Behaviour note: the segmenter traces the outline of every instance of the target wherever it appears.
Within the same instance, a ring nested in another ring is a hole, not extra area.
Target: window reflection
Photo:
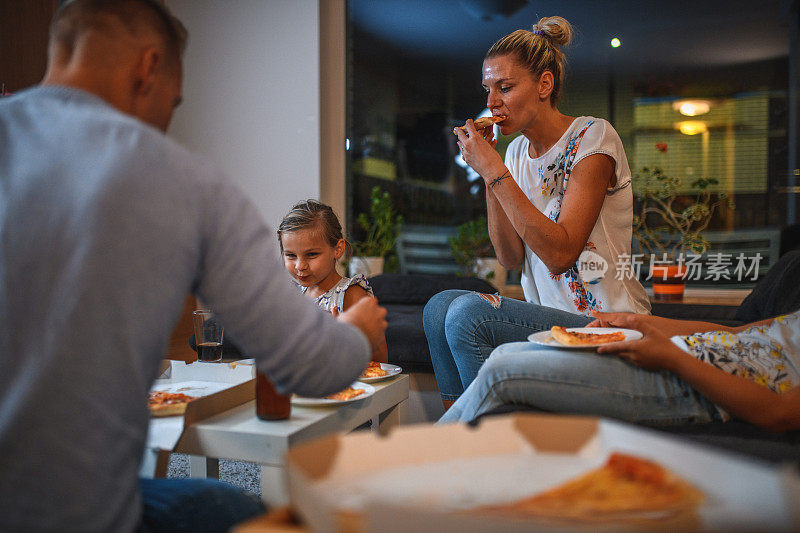
[[[569,115],[592,115],[610,120],[623,140],[632,172],[654,165],[690,184],[695,178],[716,178],[713,191],[728,193],[735,201],[736,209],[719,209],[709,225],[711,231],[768,228],[784,248],[796,246],[791,229],[795,194],[789,174],[789,127],[789,31],[779,2],[767,3],[754,19],[753,9],[742,9],[737,17],[731,8],[723,18],[713,2],[696,2],[691,19],[680,20],[676,12],[645,16],[638,25],[613,25],[613,14],[587,16],[587,3],[558,4],[558,13],[574,23],[580,33],[577,43],[566,50],[570,62],[560,110]],[[449,4],[451,8],[438,11],[434,21],[425,2],[405,1],[406,10],[400,17],[395,1],[350,0],[349,61],[350,220],[367,209],[368,193],[375,184],[390,192],[408,227],[451,228],[485,214],[483,183],[458,164],[458,152],[451,129],[485,110],[485,95],[480,86],[480,67],[484,53],[495,39],[518,28],[529,28],[542,10],[523,2],[512,16],[495,16],[486,21],[467,17],[455,2],[430,2],[426,4]],[[429,45],[432,33],[451,35],[455,26],[467,52],[456,58],[449,47]],[[383,20],[385,32],[368,23],[364,10],[385,8],[395,22]],[[728,36],[729,47],[703,41],[703,31]],[[609,26],[606,34],[595,38],[600,22]],[[502,153],[511,138],[500,138],[498,150]],[[491,30],[486,34],[473,29],[482,24]],[[637,16],[633,7],[620,17]],[[611,38],[619,38],[620,46],[612,49]],[[622,10],[622,4],[607,6],[607,10]],[[664,61],[653,60],[663,50]]]

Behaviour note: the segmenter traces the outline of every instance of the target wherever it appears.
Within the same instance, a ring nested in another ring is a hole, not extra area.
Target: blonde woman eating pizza
[[[487,106],[498,122],[502,134],[522,133],[509,145],[504,161],[494,148],[496,144],[491,126],[479,130],[471,120],[455,131],[463,159],[485,180],[489,233],[500,263],[508,270],[523,266],[522,284],[526,301],[451,289],[435,295],[425,307],[424,324],[441,396],[446,408],[465,390],[493,349],[504,342],[524,341],[529,334],[556,326],[578,327],[588,324],[592,311],[649,313],[650,305],[638,280],[616,275],[619,258],[630,254],[632,219],[631,174],[620,138],[607,120],[584,116],[574,117],[563,114],[556,108],[564,83],[565,56],[562,47],[571,41],[571,25],[561,17],[546,17],[534,25],[532,31],[518,30],[496,41],[483,59],[482,82],[487,94]]]

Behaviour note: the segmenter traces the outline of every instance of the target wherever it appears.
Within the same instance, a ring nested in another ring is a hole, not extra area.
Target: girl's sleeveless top
[[[330,312],[333,307],[338,307],[339,311],[343,310],[344,297],[346,291],[350,286],[357,285],[363,288],[370,296],[374,296],[372,289],[366,278],[363,274],[358,274],[351,278],[343,277],[336,285],[326,292],[315,299],[315,303],[321,308]],[[306,287],[300,287],[301,291],[305,293]]]

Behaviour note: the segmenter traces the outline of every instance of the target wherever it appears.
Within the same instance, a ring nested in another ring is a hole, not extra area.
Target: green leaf
[[[380,188],[376,186],[371,190],[370,201],[370,214],[360,213],[357,218],[358,225],[365,231],[366,235],[364,239],[353,243],[354,254],[360,256],[386,257],[394,248],[403,219],[393,208],[390,195],[387,191],[381,192]]]

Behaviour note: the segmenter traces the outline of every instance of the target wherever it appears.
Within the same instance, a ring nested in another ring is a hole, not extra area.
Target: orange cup
[[[256,374],[256,414],[259,419],[269,421],[289,419],[291,412],[291,407],[290,396],[279,394],[270,381],[265,375],[257,371]]]
[[[676,265],[652,265],[650,270],[654,295],[655,300],[676,301],[680,301],[683,297],[685,285],[685,278],[687,271],[685,265]]]

